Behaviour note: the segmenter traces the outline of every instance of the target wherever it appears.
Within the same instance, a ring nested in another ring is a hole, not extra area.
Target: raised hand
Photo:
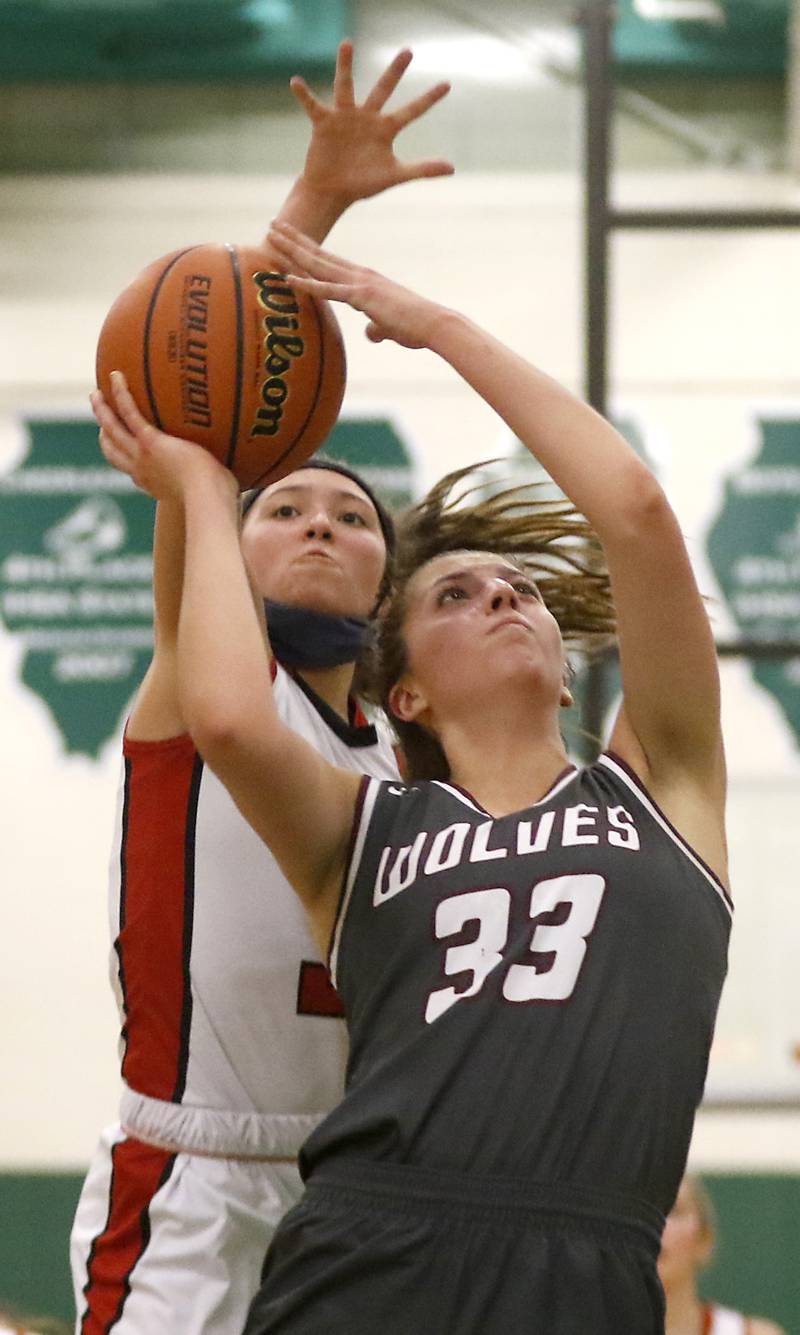
[[[296,76],[290,81],[290,88],[311,121],[312,133],[302,178],[308,188],[337,200],[340,211],[356,200],[369,197],[397,184],[421,178],[451,174],[455,168],[445,159],[431,159],[403,164],[394,153],[394,141],[401,130],[422,116],[448,93],[450,84],[442,82],[393,111],[385,111],[386,104],[398,86],[412,59],[411,50],[403,49],[394,58],[361,104],[356,101],[353,77],[353,43],[343,40],[338,51],[332,103],[328,105],[316,97],[303,78]]]
[[[234,495],[238,490],[235,479],[209,452],[198,445],[166,434],[148,422],[139,411],[121,372],[115,371],[111,374],[113,406],[98,389],[90,395],[90,402],[100,429],[100,448],[107,461],[120,471],[127,474],[141,488],[157,499],[183,499],[186,487],[192,478],[203,473],[218,475],[220,484],[229,486]]]
[[[428,346],[430,335],[437,322],[448,315],[445,308],[397,284],[373,270],[356,265],[323,249],[311,239],[286,222],[275,221],[268,235],[268,245],[283,267],[291,284],[318,297],[347,304],[367,317],[366,335],[373,343],[389,339],[407,348],[416,349]]]

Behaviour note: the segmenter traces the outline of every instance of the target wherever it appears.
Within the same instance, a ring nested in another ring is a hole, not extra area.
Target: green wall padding
[[[12,1305],[29,1314],[71,1318],[74,1314],[68,1255],[68,1238],[83,1179],[82,1175],[45,1173],[3,1173],[0,1177],[0,1308]]]
[[[781,1324],[789,1335],[800,1335],[800,1177],[771,1175],[703,1176],[718,1214],[719,1238],[715,1259],[705,1274],[701,1288],[704,1295],[748,1314],[765,1316]]]

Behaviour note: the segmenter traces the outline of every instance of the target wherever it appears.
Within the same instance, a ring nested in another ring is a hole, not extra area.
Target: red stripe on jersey
[[[338,1018],[344,1017],[345,1013],[342,1001],[332,983],[327,969],[322,963],[304,960],[301,964],[298,987],[297,1006],[297,1014]]]
[[[105,1335],[120,1319],[130,1288],[131,1273],[147,1247],[150,1236],[149,1208],[153,1197],[170,1176],[176,1156],[134,1140],[125,1140],[112,1148],[112,1169],[108,1218],[103,1231],[93,1242],[88,1261],[88,1279],[83,1291],[87,1304],[82,1315],[80,1326],[81,1335]]]
[[[359,701],[356,697],[350,697],[349,702],[350,722],[353,727],[368,727],[370,722],[365,714]]]
[[[189,737],[154,743],[125,741],[126,785],[123,820],[119,930],[115,946],[120,963],[120,980],[125,1011],[123,1077],[133,1089],[155,1098],[180,1102],[185,1084],[191,1016],[190,957],[193,920],[195,819],[202,764]]]

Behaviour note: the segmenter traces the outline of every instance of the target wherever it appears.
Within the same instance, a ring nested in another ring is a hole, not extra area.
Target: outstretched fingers
[[[367,272],[358,266],[324,251],[290,224],[273,224],[268,237],[269,243],[284,266],[287,282],[318,298],[346,303],[359,310],[363,309],[363,280]]]
[[[429,159],[413,163],[399,164],[398,171],[401,181],[405,182],[425,178],[431,178],[449,175],[453,175],[455,170],[453,163],[444,159]]]
[[[338,107],[350,106],[354,105],[355,97],[353,74],[353,43],[348,38],[339,44],[333,87],[333,97],[334,105]]]
[[[312,121],[319,119],[325,112],[325,106],[314,94],[302,76],[296,75],[291,78],[289,83],[290,91]]]
[[[287,280],[294,287],[320,300],[333,301],[348,304],[360,310],[354,298],[352,285],[347,283],[318,279],[305,274],[288,273]]]
[[[290,260],[293,265],[300,269],[302,275],[323,281],[340,282],[345,281],[357,271],[357,266],[344,259],[324,250],[290,224],[283,222],[275,222],[271,227],[268,238],[270,244],[281,258]]]
[[[386,69],[378,79],[363,103],[364,109],[369,111],[380,112],[399,84],[412,59],[412,53],[410,49],[404,48],[396,54]]]
[[[435,85],[392,113],[392,119],[398,132],[414,121],[418,119],[449,93],[451,86],[449,82],[444,81]]]

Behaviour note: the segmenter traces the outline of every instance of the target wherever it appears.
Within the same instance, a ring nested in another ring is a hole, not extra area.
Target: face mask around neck
[[[369,631],[369,622],[363,618],[327,614],[266,599],[264,603],[270,644],[276,659],[289,668],[333,668],[356,660],[365,644]]]

